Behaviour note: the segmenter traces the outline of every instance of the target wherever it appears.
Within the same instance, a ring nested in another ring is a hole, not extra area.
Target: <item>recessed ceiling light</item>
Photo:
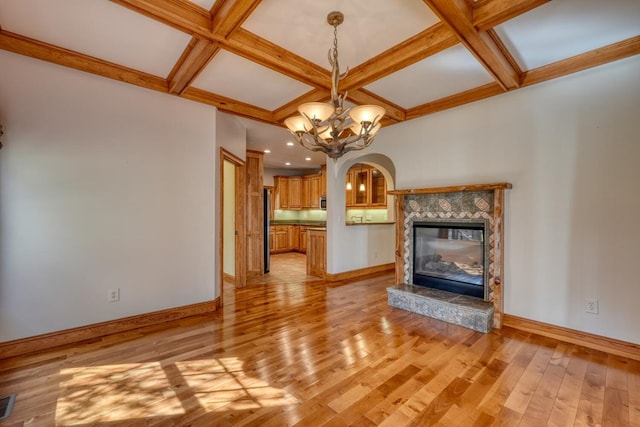
[[[306,161],[311,161],[311,158],[310,157],[306,157],[305,160]]]
[[[292,142],[287,142],[287,146],[292,146],[295,144]]]
[[[286,162],[285,164],[286,166],[290,166],[292,164],[290,162]]]
[[[264,153],[268,154],[271,153],[271,150],[269,149],[266,149],[265,148]]]

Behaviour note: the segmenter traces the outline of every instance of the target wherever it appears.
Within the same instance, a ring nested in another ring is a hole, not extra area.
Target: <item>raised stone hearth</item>
[[[492,303],[481,299],[434,289],[408,284],[402,284],[388,288],[388,304],[392,306],[474,330],[479,332],[488,333],[493,327],[494,307]]]
[[[503,301],[503,224],[504,190],[513,187],[508,183],[496,183],[492,184],[476,184],[446,187],[396,190],[388,192],[396,197],[396,247],[395,286],[387,289],[389,305],[407,310],[482,332],[488,332],[494,327],[498,328],[502,327]],[[483,268],[485,276],[481,284],[484,288],[484,298],[479,297],[480,292],[468,293],[474,296],[460,295],[467,292],[455,286],[443,287],[429,283],[421,283],[419,277],[414,280],[414,227],[433,227],[433,223],[441,223],[455,227],[461,224],[484,223],[485,255]],[[446,289],[451,292],[439,290],[432,287]]]

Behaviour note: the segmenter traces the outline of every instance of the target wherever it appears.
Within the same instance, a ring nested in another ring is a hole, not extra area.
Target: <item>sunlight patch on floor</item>
[[[242,368],[244,362],[237,358],[220,358],[175,363],[177,367],[197,398],[200,405],[208,412],[221,409],[228,410],[241,410],[297,404],[298,400],[283,389],[273,387],[263,380],[247,375]]]
[[[62,370],[61,375],[68,378],[60,383],[61,390],[56,409],[56,425],[71,425],[98,422],[110,422],[154,416],[167,416],[185,414],[184,409],[163,369],[158,362],[138,364],[129,364],[81,367]]]
[[[56,425],[67,426],[82,424],[113,422],[158,417],[177,417],[192,411],[203,410],[207,412],[234,410],[251,410],[260,408],[298,404],[298,400],[283,389],[273,387],[263,380],[249,375],[243,370],[244,362],[237,358],[220,358],[177,362],[162,366],[159,362],[82,367],[65,369],[61,373],[64,378],[60,385],[60,394],[56,410]]]

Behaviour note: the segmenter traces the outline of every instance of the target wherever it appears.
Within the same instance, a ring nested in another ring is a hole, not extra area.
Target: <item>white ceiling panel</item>
[[[210,10],[216,2],[216,0],[189,0],[193,3],[207,10]]]
[[[270,110],[273,110],[311,90],[311,87],[274,71],[226,51],[220,51],[193,83],[193,86],[211,92]]]
[[[439,53],[366,86],[367,89],[405,108],[411,108],[444,97],[483,85],[495,81],[492,77],[462,45],[458,45]]]
[[[392,1],[386,0],[326,0],[322,1],[310,0],[280,0],[276,1],[263,1],[244,24],[243,28],[288,50],[326,69],[330,69],[327,57],[328,51],[333,45],[333,29],[326,21],[328,13],[335,10],[341,11],[345,15],[344,23],[338,27],[338,47],[341,71],[358,65],[420,32],[439,21],[424,2],[415,0]]]
[[[498,33],[522,69],[526,71],[617,42],[640,34],[640,0],[559,0],[547,3],[530,12],[496,27]]]
[[[190,40],[190,36],[109,1],[63,0],[65,1],[37,0],[0,0],[0,25],[3,29],[111,62],[162,77],[166,77]]]
[[[267,124],[239,117],[238,120],[247,128],[247,147],[253,150],[264,152],[265,149],[270,150],[270,153],[265,153],[263,161],[266,168],[282,168],[301,169],[316,168],[320,165],[325,163],[327,159],[326,155],[322,153],[310,151],[302,147],[297,142],[292,145],[287,145],[287,142],[295,142],[295,140],[288,130],[282,127]]]

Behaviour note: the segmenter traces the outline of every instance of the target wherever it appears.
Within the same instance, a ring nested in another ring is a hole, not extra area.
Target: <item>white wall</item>
[[[32,59],[0,51],[0,119],[5,126],[4,147],[0,152],[0,341],[3,341],[214,299],[214,253],[214,186],[217,180],[215,156],[215,109],[210,107]],[[119,303],[107,303],[107,289],[119,286],[121,298]]]
[[[345,226],[345,221],[351,219],[346,217],[346,194],[345,190],[346,174],[351,166],[361,161],[373,164],[384,173],[388,189],[395,189],[395,169],[389,158],[376,153],[376,149],[373,145],[365,151],[352,152],[335,161],[331,160],[327,162],[327,272],[334,274],[395,262],[395,224],[386,224],[359,226]]]
[[[391,158],[396,166],[397,189],[509,181],[514,186],[506,195],[505,265],[505,311],[510,314],[624,340],[640,343],[640,284],[638,272],[640,232],[638,217],[640,208],[640,55],[628,59],[500,96],[382,129],[372,147]],[[584,298],[598,298],[600,315],[586,314]]]

